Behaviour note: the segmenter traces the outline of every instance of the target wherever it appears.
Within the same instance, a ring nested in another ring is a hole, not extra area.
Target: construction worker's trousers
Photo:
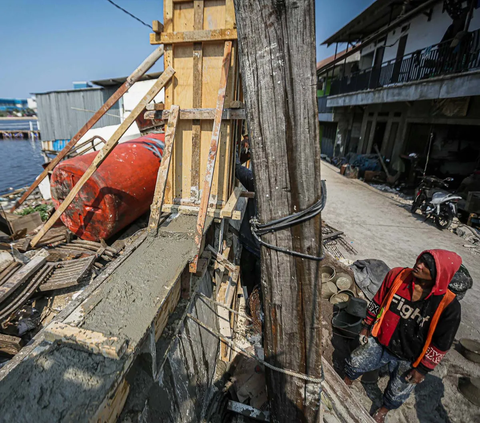
[[[400,407],[408,398],[415,387],[415,384],[409,383],[405,378],[412,369],[412,364],[410,361],[402,360],[393,355],[374,338],[370,336],[366,344],[360,346],[351,353],[350,357],[346,359],[345,372],[348,377],[353,381],[365,373],[382,368],[387,364],[390,375],[390,379],[383,397],[383,405],[389,409],[395,409]]]

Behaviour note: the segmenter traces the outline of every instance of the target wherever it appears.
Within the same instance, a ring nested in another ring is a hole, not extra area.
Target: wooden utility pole
[[[304,210],[319,200],[321,196],[319,131],[316,94],[315,39],[315,0],[236,0],[235,5],[243,86],[251,144],[259,220],[264,223]],[[317,378],[321,378],[321,334],[319,262],[303,259],[262,247],[261,252],[262,286],[265,317],[265,359],[275,366],[296,371]],[[315,422],[319,420],[320,385],[267,369],[267,387],[273,422]],[[291,228],[262,236],[263,240],[275,246],[315,256],[321,255],[321,216],[316,217]]]

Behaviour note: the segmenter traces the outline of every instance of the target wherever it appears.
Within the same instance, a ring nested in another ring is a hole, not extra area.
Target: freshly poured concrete
[[[172,287],[176,279],[194,255],[194,239],[187,234],[170,234],[162,232],[162,236],[154,239],[146,239],[135,253],[135,259],[127,260],[112,276],[99,292],[86,303],[86,307],[102,298],[86,316],[82,328],[100,332],[109,335],[125,337],[131,342],[138,343],[151,323],[162,302]]]
[[[6,376],[0,384],[0,422],[35,422],[40,423],[67,422],[80,422],[87,421],[95,414],[116,378],[119,370],[124,365],[124,360],[117,361],[100,356],[66,347],[53,347],[34,357],[29,357]],[[42,346],[48,346],[45,341]]]
[[[31,355],[4,377],[0,384],[0,421],[34,421],[38,423],[49,423],[59,421],[72,421],[76,423],[90,420],[129,364],[129,352],[120,360],[113,360],[65,346],[51,346],[44,341]],[[126,338],[130,346],[135,346],[145,334],[165,297],[182,271],[195,254],[193,237],[196,220],[196,216],[180,216],[161,229],[159,237],[145,240],[94,293],[82,306],[86,313],[82,327],[96,331]]]

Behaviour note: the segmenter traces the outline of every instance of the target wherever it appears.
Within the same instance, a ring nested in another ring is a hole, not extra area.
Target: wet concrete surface
[[[474,285],[461,302],[462,310],[462,322],[456,338],[455,344],[435,370],[428,375],[424,382],[416,387],[414,392],[402,407],[388,414],[387,423],[432,423],[455,422],[461,423],[480,422],[480,408],[472,404],[459,393],[457,386],[460,376],[480,377],[480,365],[469,361],[460,354],[456,344],[461,337],[480,339],[479,309],[480,297],[480,258],[464,247],[465,241],[449,231],[440,231],[432,224],[419,215],[413,215],[405,208],[405,204],[394,200],[384,193],[360,181],[348,179],[339,174],[340,170],[322,161],[322,178],[327,180],[328,199],[322,218],[329,224],[346,234],[346,239],[353,242],[357,255],[345,255],[352,260],[372,258],[384,260],[390,267],[402,266],[411,267],[421,251],[434,248],[448,249],[458,253],[474,279]],[[359,396],[367,410],[374,412],[382,403],[382,393],[388,382],[388,376],[384,376],[376,383],[366,385],[357,380],[351,389]],[[340,346],[331,338],[333,352],[330,347],[324,351],[328,356],[340,355],[353,346],[347,344]],[[341,372],[339,360],[333,360],[337,371]]]
[[[116,336],[121,336],[134,343],[138,342],[145,333],[161,304],[178,276],[195,254],[194,249],[193,231],[196,221],[195,216],[183,216],[179,219],[185,224],[181,227],[192,229],[191,234],[187,231],[182,232],[160,231],[160,237],[152,239],[147,238],[133,254],[131,259],[126,260],[84,307],[90,308],[88,304],[92,304],[92,309],[85,318],[82,328]]]
[[[79,422],[90,421],[104,399],[129,364],[130,351],[118,361],[67,346],[57,346],[43,342],[32,355],[27,357],[1,380],[0,387],[0,422],[31,421],[42,423],[70,421]],[[82,327],[127,339],[130,346],[136,344],[145,334],[162,302],[178,276],[195,254],[193,237],[196,220],[196,216],[182,216],[165,225],[156,239],[146,239],[92,295],[84,306],[88,311]],[[212,223],[210,218],[205,227]]]

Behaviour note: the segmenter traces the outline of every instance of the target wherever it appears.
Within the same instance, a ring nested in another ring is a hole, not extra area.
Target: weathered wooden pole
[[[235,7],[240,49],[240,61],[252,154],[259,219],[262,224],[305,209],[319,200],[321,195],[319,131],[316,95],[314,0],[235,0]],[[261,252],[262,284],[265,318],[265,354],[268,362],[278,367],[289,369],[321,379],[321,335],[319,261],[303,259],[262,247]],[[267,369],[267,387],[273,422],[315,422],[319,420],[320,385],[289,376]],[[321,217],[316,217],[291,228],[262,236],[262,240],[279,247],[315,256],[321,255]]]

